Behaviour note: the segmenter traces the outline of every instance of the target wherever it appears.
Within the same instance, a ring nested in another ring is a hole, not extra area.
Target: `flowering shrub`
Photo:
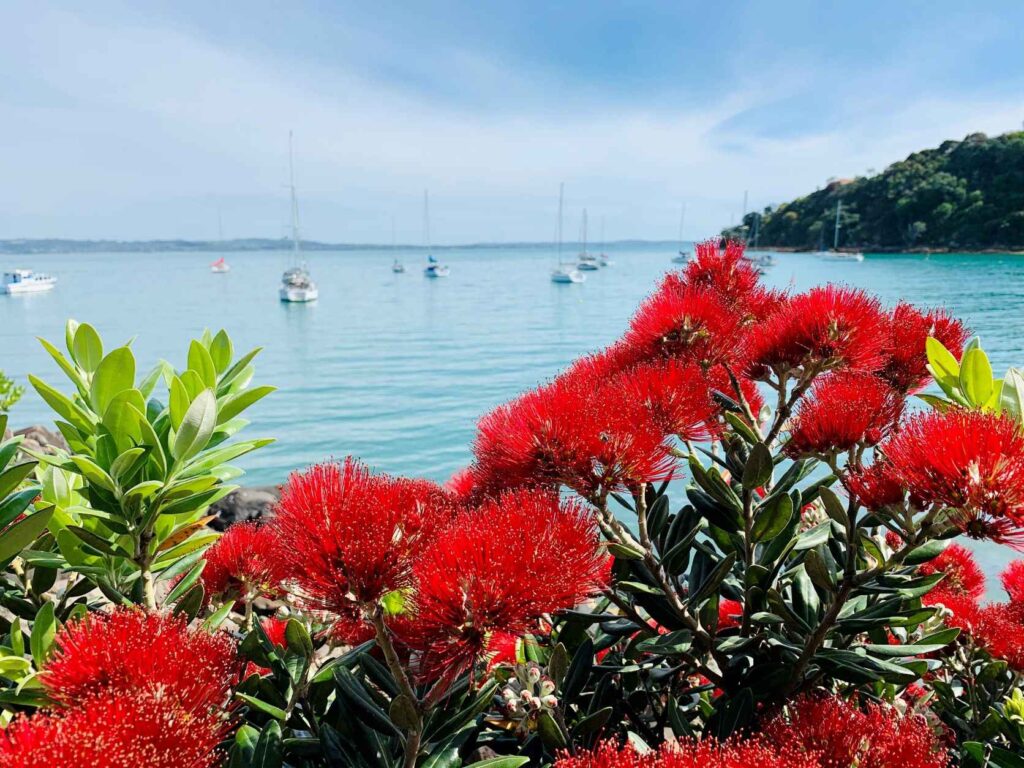
[[[1004,573],[1006,602],[984,603],[984,576],[958,537],[1024,546],[1024,376],[1013,369],[997,381],[984,353],[962,324],[942,311],[883,305],[853,287],[827,286],[796,294],[766,290],[736,244],[708,243],[682,272],[668,275],[639,309],[620,340],[480,419],[472,461],[446,484],[380,475],[351,458],[293,473],[270,521],[235,525],[219,538],[205,528],[207,508],[239,473],[226,464],[264,441],[231,442],[243,410],[271,390],[250,386],[252,353],[236,362],[224,332],[193,341],[181,372],[164,363],[137,383],[128,347],[107,353],[91,326],[69,324],[66,355],[45,344],[76,390],[68,396],[33,377],[31,382],[57,413],[71,450],[11,465],[18,444],[0,447],[0,560],[4,565],[0,703],[8,726],[0,739],[0,767],[29,765],[435,768],[450,766],[658,767],[763,765],[826,768],[940,768],[950,763],[998,768],[1024,765],[1024,562]]]

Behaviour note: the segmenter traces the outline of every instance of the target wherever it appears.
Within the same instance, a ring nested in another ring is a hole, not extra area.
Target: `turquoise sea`
[[[62,375],[34,338],[41,335],[61,344],[67,316],[96,325],[109,347],[132,338],[142,368],[162,357],[183,367],[188,339],[205,328],[227,328],[238,348],[263,345],[255,380],[281,389],[251,410],[250,436],[274,436],[278,441],[247,459],[247,484],[282,482],[290,470],[327,457],[359,456],[380,470],[443,480],[469,460],[475,422],[482,413],[552,375],[579,355],[606,345],[619,337],[636,305],[673,266],[671,243],[607,247],[614,264],[575,286],[550,283],[554,249],[541,247],[437,249],[434,254],[452,267],[449,278],[428,281],[422,274],[423,252],[398,253],[408,272],[396,275],[391,272],[392,251],[313,252],[308,261],[321,290],[318,303],[291,306],[278,302],[277,286],[290,255],[268,252],[224,254],[233,267],[229,274],[211,274],[208,265],[218,253],[69,254],[7,257],[3,268],[24,266],[58,275],[56,290],[36,296],[0,296],[0,367],[23,383],[29,371],[63,386]],[[1024,304],[1024,258],[1010,255],[867,255],[863,263],[831,263],[807,254],[779,254],[764,280],[773,286],[801,289],[832,280],[870,289],[888,304],[902,298],[918,304],[946,306],[979,334],[997,369],[1024,362],[1024,343],[1019,330]],[[11,414],[14,427],[50,421],[45,405],[31,391]],[[1009,551],[984,546],[986,569],[992,574],[1008,559]]]

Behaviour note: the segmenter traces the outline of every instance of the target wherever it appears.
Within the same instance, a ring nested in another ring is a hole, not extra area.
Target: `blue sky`
[[[1024,2],[720,2],[716,3],[350,2],[22,2],[9,0],[0,7],[4,41],[0,55],[0,237],[213,238],[219,210],[227,237],[282,235],[286,221],[287,133],[295,130],[297,175],[305,236],[330,241],[389,242],[393,218],[400,242],[420,240],[422,189],[430,188],[436,242],[547,240],[554,234],[558,182],[566,183],[568,232],[586,205],[593,223],[604,219],[607,238],[674,238],[680,203],[687,203],[687,236],[705,237],[739,216],[745,189],[752,207],[787,200],[837,178],[879,169],[915,150],[977,130],[993,133],[1019,129],[1024,119]]]

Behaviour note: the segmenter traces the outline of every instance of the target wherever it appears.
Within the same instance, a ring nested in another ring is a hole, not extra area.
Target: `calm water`
[[[671,246],[609,248],[614,266],[589,275],[585,285],[551,284],[552,251],[533,248],[438,250],[437,254],[453,268],[449,279],[426,280],[421,273],[422,253],[406,254],[406,274],[391,273],[391,254],[384,252],[313,253],[309,263],[320,288],[320,301],[311,305],[282,305],[277,298],[278,279],[289,258],[283,253],[226,253],[234,269],[223,275],[209,273],[214,254],[71,254],[8,258],[5,267],[26,266],[60,276],[54,292],[35,296],[0,296],[0,366],[23,383],[29,371],[65,388],[61,373],[34,339],[42,335],[61,345],[67,316],[96,325],[109,347],[137,335],[134,347],[143,369],[162,357],[183,368],[189,338],[206,328],[227,328],[239,349],[262,345],[255,382],[277,385],[280,390],[249,411],[249,436],[274,436],[279,442],[243,460],[249,484],[280,482],[291,469],[328,457],[355,454],[381,470],[444,479],[469,460],[475,421],[485,411],[557,372],[578,355],[602,347],[619,337],[632,311],[670,265]],[[1024,362],[1024,345],[1017,332],[1024,303],[1024,258],[994,255],[868,255],[863,263],[828,263],[808,255],[780,254],[765,279],[771,285],[801,289],[832,280],[867,288],[890,304],[901,298],[920,304],[944,306],[965,320],[981,338],[997,369]],[[45,405],[30,392],[11,414],[15,426],[50,421]],[[993,574],[1008,558],[1006,551],[985,547],[986,570]]]

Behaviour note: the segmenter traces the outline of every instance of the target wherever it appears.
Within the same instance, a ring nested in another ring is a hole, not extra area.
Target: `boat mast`
[[[558,217],[557,234],[557,245],[558,265],[562,266],[562,251],[563,229],[563,212],[564,190],[564,182],[560,182],[559,195]]]
[[[679,234],[678,238],[679,244],[679,250],[681,254],[683,247],[683,235],[685,218],[686,210],[686,203],[684,202],[681,207],[681,211],[679,227]]]
[[[582,254],[585,255],[587,254],[587,210],[588,209],[584,208],[582,218]]]
[[[429,216],[429,197],[428,190],[424,189],[424,240],[429,256],[432,249],[431,246],[430,225]]]
[[[293,256],[296,263],[300,261],[300,240],[299,213],[294,179],[293,156],[293,134],[291,130],[289,132],[289,184],[291,200],[291,223],[293,246]]]
[[[837,203],[836,216],[834,230],[834,241],[833,250],[838,250],[838,243],[840,228],[841,199]]]

